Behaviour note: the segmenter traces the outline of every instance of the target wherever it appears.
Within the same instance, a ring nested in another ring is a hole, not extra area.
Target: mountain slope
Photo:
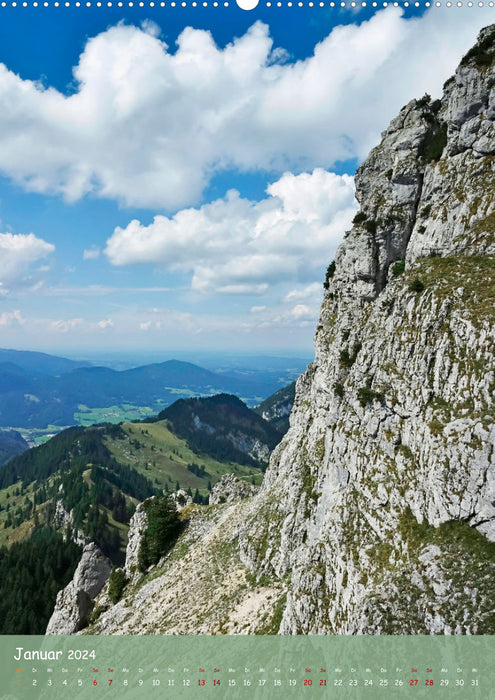
[[[86,428],[72,427],[58,434],[45,443],[13,458],[0,471],[0,560],[9,570],[0,583],[0,599],[5,601],[0,610],[9,611],[0,620],[0,633],[43,633],[54,606],[57,590],[67,584],[81,555],[81,547],[91,542],[91,553],[84,549],[88,567],[93,559],[104,561],[108,555],[115,565],[123,564],[129,523],[138,502],[162,493],[172,493],[179,489],[186,489],[195,503],[207,502],[209,492],[225,473],[235,473],[243,486],[251,492],[261,480],[260,456],[268,456],[270,450],[280,438],[279,434],[234,396],[221,395],[210,399],[177,402],[178,407],[169,409],[168,418],[147,423],[102,424]],[[221,438],[211,443],[195,436],[195,428],[184,430],[184,437],[173,431],[172,419],[180,426],[184,426],[191,406]]]
[[[128,523],[137,503],[166,489],[173,492],[179,479],[181,487],[195,491],[195,500],[207,499],[207,486],[216,483],[224,473],[234,471],[250,484],[260,475],[259,470],[230,463],[222,463],[205,455],[192,452],[184,441],[170,433],[162,422],[151,426],[129,425],[68,429],[47,443],[14,460],[14,468],[8,467],[2,478],[0,493],[0,561],[4,572],[0,581],[0,634],[43,634],[53,610],[57,593],[71,579],[81,555],[83,545],[92,542],[117,565],[122,564],[127,543]],[[151,444],[153,463],[145,460]],[[116,461],[114,452],[123,459]]]
[[[179,400],[158,415],[158,419],[170,422],[175,433],[187,440],[192,447],[200,452],[204,451],[218,459],[229,460],[252,466],[265,466],[273,449],[281,439],[281,434],[236,397],[228,394],[220,394],[209,398]]]
[[[495,568],[495,350],[493,345],[495,296],[495,25],[483,30],[475,47],[466,55],[438,102],[425,96],[404,106],[356,174],[356,196],[362,207],[326,275],[325,292],[315,338],[315,361],[298,380],[290,429],[272,455],[260,493],[249,500],[202,510],[153,574],[128,587],[121,602],[107,611],[90,631],[98,633],[159,633],[408,634],[495,634]]]
[[[286,433],[289,427],[289,418],[294,401],[295,393],[296,383],[295,381],[279,390],[271,396],[266,399],[253,409],[260,416],[267,421],[282,434]]]
[[[24,439],[21,434],[16,431],[8,431],[0,430],[0,466],[4,464],[14,456],[23,452],[29,448],[28,444]]]
[[[213,441],[211,450],[207,439],[196,438],[194,425],[184,430],[184,437],[173,429],[172,417],[179,426],[185,428],[176,416],[190,415],[187,409],[184,414],[183,405],[189,406],[189,401],[179,401],[177,410],[171,406],[169,419],[145,423],[102,424],[89,427],[72,427],[58,434],[45,443],[10,459],[0,471],[0,506],[4,503],[8,508],[0,508],[0,542],[16,541],[23,538],[35,525],[35,520],[43,524],[52,524],[57,499],[67,513],[72,512],[71,527],[82,530],[90,538],[95,538],[91,528],[87,529],[87,518],[93,506],[115,514],[108,528],[104,522],[97,543],[110,556],[117,555],[125,543],[126,528],[118,527],[115,523],[127,524],[132,513],[134,504],[162,490],[171,492],[179,488],[192,489],[204,495],[226,472],[233,472],[246,479],[260,481],[259,461],[249,454],[254,448],[249,440],[252,436],[259,450],[268,454],[281,436],[235,397],[222,395],[220,399],[192,400],[191,404],[202,417],[207,417],[216,432],[223,437],[226,443]],[[224,437],[235,433],[236,447]],[[44,506],[35,513],[38,504]]]

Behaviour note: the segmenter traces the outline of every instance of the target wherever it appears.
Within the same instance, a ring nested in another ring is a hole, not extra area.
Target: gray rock
[[[441,561],[449,560],[451,543],[434,530],[446,522],[458,523],[458,538],[468,525],[495,541],[495,428],[492,408],[495,367],[493,297],[485,296],[481,256],[495,254],[495,199],[494,68],[461,65],[439,105],[426,98],[406,105],[357,172],[356,187],[362,213],[335,256],[336,269],[324,299],[315,338],[315,361],[298,381],[290,429],[272,457],[260,495],[260,506],[239,533],[242,560],[255,572],[290,579],[281,633],[485,633],[490,623],[482,609],[493,607],[493,566],[482,560],[473,566],[458,564],[453,581]],[[424,157],[424,142],[434,123],[447,125],[444,146],[429,163]],[[261,502],[277,501],[278,525],[264,515]],[[491,583],[474,593],[473,576],[477,565]],[[405,257],[406,273],[392,275],[392,264]],[[408,287],[417,276],[426,289],[421,295]],[[411,541],[424,523],[425,541]],[[428,536],[438,542],[437,549],[428,544]]]
[[[56,503],[55,512],[53,518],[53,524],[56,529],[66,528],[68,525],[72,527],[73,519],[70,513],[65,509],[61,497]]]
[[[126,558],[124,568],[126,577],[130,577],[138,566],[138,556],[142,538],[147,527],[147,517],[143,502],[137,505],[136,510],[131,519],[129,524],[128,541],[126,552]]]
[[[217,481],[210,494],[209,499],[209,505],[215,504],[230,503],[252,496],[260,489],[239,479],[236,474],[224,474],[218,483]]]
[[[193,503],[193,498],[184,489],[180,489],[171,495],[172,500],[174,501],[177,509],[179,511],[183,510],[184,508]]]
[[[57,596],[55,608],[47,626],[46,635],[74,634],[87,624],[88,617],[93,607],[93,601],[102,589],[109,577],[112,567],[112,563],[101,551],[94,542],[84,547],[81,559],[77,567],[72,580]]]
[[[53,528],[62,530],[64,539],[66,539],[67,527],[71,527],[71,539],[77,544],[84,547],[92,541],[79,529],[75,530],[73,528],[73,515],[72,511],[69,513],[64,506],[62,498],[59,498],[56,503],[55,512],[53,518]],[[62,486],[61,484],[59,491],[62,492]]]

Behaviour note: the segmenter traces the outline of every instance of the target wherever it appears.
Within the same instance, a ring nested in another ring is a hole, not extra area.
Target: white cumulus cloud
[[[233,168],[246,171],[262,168],[281,172],[331,168],[335,161],[352,157],[363,158],[402,104],[426,91],[439,96],[443,81],[453,72],[461,56],[472,44],[480,27],[494,20],[487,2],[484,8],[432,8],[421,17],[405,20],[402,9],[390,7],[359,24],[336,27],[305,60],[289,61],[283,47],[274,47],[267,25],[257,21],[245,34],[223,48],[218,48],[209,32],[188,27],[178,37],[176,50],[170,51],[151,22],[138,27],[119,24],[89,39],[73,71],[76,91],[69,96],[18,76],[0,63],[0,171],[30,191],[57,194],[74,201],[88,193],[117,200],[126,205],[156,207],[170,211],[196,204],[214,173]]]
[[[350,224],[357,208],[354,198],[353,178],[316,169],[311,174],[305,173],[297,176],[287,173],[267,188],[268,197],[256,203],[242,198],[236,190],[229,191],[225,197],[196,209],[181,210],[173,217],[158,215],[149,226],[144,226],[137,220],[132,220],[126,228],[117,227],[107,243],[105,253],[113,265],[125,265],[141,263],[166,265],[170,270],[192,273],[192,288],[197,291],[230,294],[264,294],[271,284],[296,278],[311,279],[324,261],[328,260]]]
[[[285,297],[285,301],[290,302],[305,300],[310,299],[317,299],[321,300],[322,294],[322,285],[320,282],[316,282],[301,288],[291,290]]]
[[[49,268],[42,266],[33,270],[31,266],[38,261],[46,257],[55,250],[54,246],[31,233],[26,235],[22,234],[0,233],[0,284],[2,291],[19,286],[34,286],[38,283],[40,278]]]
[[[311,319],[315,316],[309,306],[302,304],[298,304],[291,310],[291,314],[297,319]]]

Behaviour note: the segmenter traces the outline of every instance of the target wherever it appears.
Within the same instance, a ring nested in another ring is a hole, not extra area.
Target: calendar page
[[[495,609],[495,352],[495,2],[227,1],[0,1],[0,698],[284,698],[490,698],[494,693]]]

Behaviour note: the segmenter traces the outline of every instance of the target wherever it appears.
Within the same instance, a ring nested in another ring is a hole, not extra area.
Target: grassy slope
[[[262,473],[257,469],[232,463],[222,463],[204,454],[200,455],[192,451],[185,440],[178,437],[168,429],[166,420],[155,423],[137,424],[124,423],[122,427],[128,439],[118,439],[106,438],[105,443],[116,460],[133,468],[151,481],[157,488],[168,488],[173,491],[178,480],[182,488],[198,489],[205,494],[209,480],[213,484],[220,479],[223,474],[233,472],[249,480],[254,476],[256,483],[261,483]],[[187,469],[187,464],[205,465],[205,476],[201,479]],[[140,447],[135,446],[135,440],[139,443]]]
[[[34,484],[30,484],[24,491],[23,495],[15,495],[16,490],[21,490],[21,480],[15,484],[0,490],[0,505],[4,509],[0,511],[0,546],[4,545],[8,545],[22,540],[29,536],[33,529],[34,525],[32,518],[23,522],[19,527],[4,529],[4,524],[7,519],[9,512],[14,513],[18,507],[23,507],[26,496],[32,501],[33,500]],[[7,512],[5,508],[9,503],[11,508]],[[9,498],[6,497],[9,493]]]
[[[476,324],[485,317],[493,318],[493,307],[495,296],[495,258],[491,256],[457,256],[442,258],[433,258],[421,262],[419,278],[424,281],[426,288],[435,283],[435,294],[441,298],[450,298],[452,290],[462,287],[465,293],[462,299],[463,303],[463,310],[473,323]]]

